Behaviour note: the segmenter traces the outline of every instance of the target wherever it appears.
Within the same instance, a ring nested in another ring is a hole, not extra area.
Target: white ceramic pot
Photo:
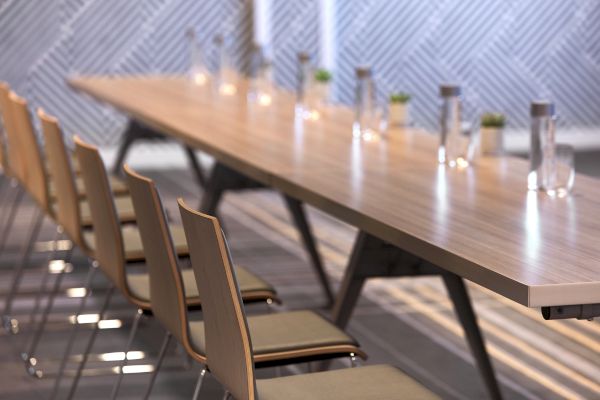
[[[495,127],[481,127],[480,132],[480,147],[482,155],[500,155],[504,152],[503,137],[503,129]]]
[[[408,120],[409,115],[408,114],[408,103],[389,103],[389,113],[388,120],[390,126],[407,126],[409,121]]]
[[[316,104],[318,107],[329,104],[330,87],[329,83],[315,81],[314,86],[314,93]]]

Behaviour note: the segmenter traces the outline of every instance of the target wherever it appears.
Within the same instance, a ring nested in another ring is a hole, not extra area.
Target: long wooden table
[[[323,111],[318,120],[305,121],[294,116],[294,95],[279,91],[268,108],[245,101],[246,82],[240,81],[237,95],[222,96],[207,88],[195,87],[183,78],[165,77],[73,78],[70,83],[73,87],[115,107],[147,125],[213,156],[221,166],[318,208],[358,228],[360,232],[334,310],[334,318],[342,327],[347,321],[365,280],[373,276],[413,275],[434,273],[443,275],[465,330],[476,322],[460,277],[475,282],[521,304],[531,307],[547,306],[553,316],[591,317],[600,313],[600,180],[577,175],[574,193],[566,198],[552,198],[526,189],[527,162],[513,157],[481,158],[474,166],[464,169],[453,169],[437,164],[437,137],[415,129],[391,128],[383,138],[357,139],[352,136],[352,112],[349,108],[332,106]],[[472,348],[482,345],[476,325],[474,336],[467,335]],[[480,368],[487,368],[484,361],[476,354]]]

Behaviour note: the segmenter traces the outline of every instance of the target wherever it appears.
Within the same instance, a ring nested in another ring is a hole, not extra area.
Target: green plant
[[[500,128],[504,128],[506,121],[506,116],[500,113],[493,113],[489,112],[483,114],[481,118],[481,127]]]
[[[315,73],[314,77],[317,82],[325,83],[329,82],[332,78],[332,73],[325,69],[317,69]]]
[[[403,104],[409,102],[411,98],[411,95],[407,93],[403,92],[400,92],[396,93],[392,93],[390,96],[390,102],[393,103],[401,103]]]

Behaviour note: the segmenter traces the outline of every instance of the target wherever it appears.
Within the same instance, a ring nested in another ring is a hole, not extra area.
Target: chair
[[[69,239],[87,255],[92,256],[93,252],[89,244],[91,232],[84,232],[84,228],[92,225],[91,215],[81,179],[77,178],[80,182],[79,189],[76,185],[76,180],[71,164],[72,157],[67,152],[57,120],[40,110],[38,111],[44,135],[47,160],[43,159],[36,135],[31,124],[26,101],[11,93],[9,98],[12,109],[12,118],[19,141],[16,154],[23,160],[26,167],[24,171],[25,188],[35,199],[42,216],[48,216],[58,225],[54,243],[66,233]],[[56,278],[37,327],[27,348],[21,355],[26,364],[27,371],[33,376],[41,376],[42,372],[39,368],[35,354],[40,340],[44,332],[47,320],[56,296],[59,292],[65,270],[64,268]],[[135,216],[129,196],[121,195],[117,199],[119,219],[124,223],[135,223]],[[50,271],[46,268],[43,272],[40,288],[36,296],[31,315],[33,320],[38,311],[41,294],[45,291]],[[21,270],[16,270],[11,293],[14,298],[20,279]],[[133,254],[131,258],[138,259],[141,251],[141,243],[128,251]],[[127,189],[122,181],[119,193],[126,193]],[[9,314],[11,297],[5,308],[5,315]],[[55,247],[48,257],[48,262],[56,253]],[[65,262],[69,260],[71,250],[68,250]],[[50,192],[53,183],[54,193]],[[12,326],[18,322],[13,319]]]
[[[17,293],[25,267],[29,262],[29,258],[33,251],[33,246],[37,238],[45,216],[50,214],[46,183],[40,151],[30,119],[26,101],[13,92],[7,93],[5,87],[0,92],[0,101],[2,108],[4,124],[7,136],[8,149],[10,170],[19,186],[17,196],[17,204],[21,201],[22,196],[27,193],[31,196],[37,205],[26,240],[23,246],[19,262],[14,269],[10,290],[6,298],[3,313],[3,320],[5,329],[12,333],[17,333],[19,329],[18,321],[11,316],[13,301]],[[48,255],[48,262],[55,253],[55,246]],[[57,230],[53,243],[60,237]]]
[[[75,152],[81,168],[81,173],[87,193],[94,225],[95,244],[94,249],[94,257],[101,269],[108,277],[111,283],[108,300],[112,294],[112,288],[116,288],[131,303],[139,310],[152,312],[151,303],[151,290],[148,272],[138,273],[132,272],[125,268],[127,259],[125,255],[126,241],[132,239],[131,235],[127,237],[126,232],[135,231],[135,239],[140,244],[139,255],[139,260],[143,261],[145,257],[137,227],[125,228],[121,229],[116,214],[105,167],[96,148],[75,137]],[[200,306],[193,270],[182,270],[182,283],[186,296],[181,302],[188,307],[196,307]],[[270,286],[263,281],[248,273],[249,286],[253,285],[252,291],[249,295],[256,299],[264,301],[276,298],[274,291]],[[180,256],[187,254],[187,246],[182,228],[177,226],[169,226],[170,235],[173,239],[173,257]],[[87,355],[95,338],[95,333],[89,342],[83,359],[78,368],[75,379],[70,391],[69,398],[74,395],[83,368],[87,361]],[[103,318],[108,302],[107,300],[100,312],[100,320]],[[97,332],[97,323],[93,332]]]
[[[2,134],[2,170],[4,178],[9,178],[12,190],[14,193],[10,207],[0,239],[0,255],[4,250],[7,238],[21,201],[25,192],[23,187],[24,177],[22,164],[19,158],[20,150],[19,152],[20,145],[18,141],[18,136],[15,132],[14,121],[12,117],[12,106],[9,97],[11,91],[9,85],[0,81],[0,115],[2,118],[2,125],[3,129]]]
[[[169,340],[173,336],[183,347],[191,358],[203,364],[205,363],[205,356],[195,348],[193,339],[197,332],[190,332],[186,302],[185,304],[186,293],[183,274],[182,270],[178,264],[163,207],[156,188],[153,181],[136,173],[129,166],[125,165],[124,170],[136,212],[150,279],[150,297],[153,316],[165,326],[167,332],[165,340]],[[240,275],[240,287],[243,301],[247,303],[265,301],[269,304],[279,301],[273,288],[261,279],[242,267],[237,267]],[[147,397],[151,390],[154,378],[158,372],[162,358],[161,354],[146,394]],[[116,397],[120,383],[120,377],[114,388],[112,398]],[[126,361],[125,359],[119,371],[122,371]],[[183,273],[193,273],[190,269]]]
[[[25,179],[22,162],[19,158],[21,146],[15,128],[12,110],[12,104],[9,98],[11,88],[5,83],[0,81],[0,111],[2,118],[3,135],[2,140],[2,162],[3,184],[7,177],[10,181],[11,192],[6,193],[3,203],[8,211],[6,218],[2,218],[3,226],[0,238],[0,254],[3,254],[12,226],[25,193],[24,183]],[[43,214],[37,209],[31,221],[26,240],[23,243],[19,263],[14,267],[13,280],[20,268],[28,263],[29,255],[38,236],[42,221]],[[12,300],[16,292],[11,288],[5,300],[5,304],[2,314],[2,326],[7,332],[17,333],[19,328],[18,321],[11,316]]]
[[[24,268],[31,254],[41,226],[46,215],[56,221],[56,206],[54,197],[58,194],[53,188],[39,144],[31,120],[26,100],[12,92],[6,93],[7,88],[5,84],[0,90],[0,101],[2,108],[9,147],[9,157],[10,169],[19,183],[21,189],[32,197],[37,206],[29,236],[23,249],[21,261],[15,269],[10,291],[5,302],[3,317],[5,327],[14,334],[18,331],[18,321],[11,317],[13,301],[18,291]],[[46,267],[42,281],[42,287],[35,300],[32,316],[38,310],[40,293],[44,290],[48,271]],[[122,214],[124,220],[132,220],[134,216],[130,203],[129,211],[125,210]],[[56,244],[63,234],[61,226],[57,226],[56,234],[52,243]],[[54,245],[46,257],[48,262],[55,256],[57,249]],[[83,223],[89,225],[91,218],[88,211],[84,218]],[[119,193],[124,193],[127,189],[121,181]],[[86,203],[82,198],[81,206],[84,211],[88,208]],[[78,196],[83,198],[85,193],[79,189]],[[61,284],[62,274],[57,283]],[[19,201],[23,193],[18,193]],[[68,250],[67,259],[71,256]]]
[[[247,318],[240,296],[236,275],[226,241],[217,219],[192,210],[180,198],[179,206],[190,251],[191,260],[203,306],[206,347],[207,366],[215,377],[236,400],[262,400],[281,399],[291,400],[310,399],[344,400],[361,399],[434,399],[435,395],[396,368],[384,365],[353,368],[277,378],[256,380],[254,373],[254,361],[256,357],[256,338],[253,333],[251,317]],[[287,326],[275,327],[285,331],[292,328]]]
[[[181,283],[181,272],[176,263],[161,201],[153,181],[136,173],[126,165],[124,169],[128,181],[146,254],[150,274],[151,296],[154,315],[166,328],[168,337],[175,336],[193,359],[205,365],[206,357],[203,322],[198,321],[189,322],[183,301],[185,292]],[[359,355],[365,358],[356,341],[315,313],[304,311],[251,316],[251,329],[257,340],[255,350],[255,362],[258,367],[262,367]],[[247,276],[249,272],[239,266],[235,268],[240,278],[240,288],[243,301],[248,304]],[[198,393],[206,370],[202,370],[195,392],[196,397]],[[288,332],[281,327],[293,328]]]
[[[10,92],[10,87],[4,82],[0,81],[0,118],[2,128],[0,131],[0,169],[2,173],[2,180],[0,181],[0,185],[4,186],[7,181],[12,179],[13,175],[7,152],[7,145],[6,141],[7,137],[7,127],[11,124],[12,120],[8,112],[8,95]]]

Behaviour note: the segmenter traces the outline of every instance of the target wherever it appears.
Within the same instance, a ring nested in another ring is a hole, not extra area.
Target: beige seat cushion
[[[253,274],[239,266],[237,270],[242,298],[246,293],[257,292],[261,293],[270,292],[274,293],[273,287]],[[150,302],[150,288],[149,275],[146,273],[136,273],[138,274],[129,273],[127,276],[127,283],[132,295],[140,300]],[[196,298],[199,296],[194,274],[192,269],[183,269],[182,274],[185,292],[187,298]]]
[[[114,198],[117,215],[120,221],[124,223],[127,222],[136,222],[136,217],[135,212],[130,196],[120,196]],[[85,226],[92,226],[93,224],[91,213],[87,200],[82,200],[80,201],[82,224]]]
[[[140,234],[138,228],[133,225],[127,225],[122,227],[122,234],[124,243],[125,257],[127,261],[143,261],[145,258]],[[185,235],[182,227],[178,226],[171,226],[171,232],[174,246],[176,251],[179,256],[186,256],[189,254]],[[95,241],[93,231],[84,231],[84,238],[92,251],[95,249]]]
[[[148,273],[127,273],[127,284],[132,295],[141,301],[150,302],[150,284],[149,280],[150,278]],[[182,275],[185,293],[187,298],[194,298],[198,297],[198,291],[193,271],[187,269],[182,271]]]
[[[115,198],[115,206],[119,220],[123,223],[136,222],[136,216],[130,196],[120,196]],[[83,226],[88,227],[93,225],[91,213],[87,200],[82,199],[80,202],[81,222]],[[57,215],[58,207],[57,203],[53,201],[52,207],[54,215]]]
[[[128,194],[128,188],[125,182],[119,178],[114,176],[109,176],[109,179],[112,192],[115,196],[118,196]],[[82,177],[77,176],[75,180],[76,187],[77,193],[80,198],[85,198],[85,187]],[[56,199],[55,186],[51,180],[49,186],[49,194],[51,199]]]
[[[257,391],[259,400],[307,400],[336,400],[377,400],[438,399],[439,397],[395,367],[384,365],[358,367],[322,372],[296,375],[270,379],[257,380]]]
[[[247,317],[254,355],[258,356],[269,353],[284,352],[343,345],[357,346],[357,342],[351,337],[331,323],[312,311],[304,310],[252,316]],[[204,324],[200,321],[190,322],[190,335],[193,346],[200,354],[206,354]]]

